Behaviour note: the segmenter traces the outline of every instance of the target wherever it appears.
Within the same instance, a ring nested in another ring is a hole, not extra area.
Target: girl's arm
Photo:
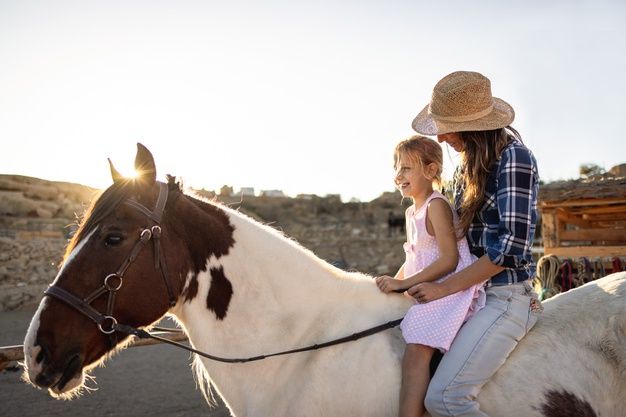
[[[404,280],[404,270],[405,264],[403,263],[394,277],[395,279],[400,280]]]
[[[428,220],[432,226],[434,235],[437,243],[439,254],[438,258],[432,263],[419,272],[404,280],[405,289],[421,282],[430,282],[440,278],[454,271],[457,267],[459,256],[457,244],[457,240],[454,227],[452,210],[447,202],[440,198],[435,198],[429,203],[427,216]]]
[[[453,216],[452,211],[448,203],[442,199],[438,198],[430,201],[428,205],[428,220],[432,226],[433,231],[439,250],[439,256],[435,261],[421,271],[413,275],[402,280],[389,277],[379,277],[376,281],[381,291],[386,292],[405,290],[421,282],[429,282],[440,278],[455,270],[459,257],[456,236],[453,223]]]
[[[386,293],[399,290],[400,283],[404,281],[404,270],[405,264],[403,264],[393,278],[387,275],[379,276],[375,278],[375,281],[380,290]]]

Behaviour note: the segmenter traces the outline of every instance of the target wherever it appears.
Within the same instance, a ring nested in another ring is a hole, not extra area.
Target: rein
[[[383,331],[398,326],[403,319],[395,320],[343,337],[319,344],[246,358],[225,358],[212,355],[195,349],[189,346],[158,336],[142,329],[119,323],[113,315],[116,292],[122,287],[124,274],[137,257],[148,241],[153,240],[154,268],[159,270],[167,289],[170,307],[174,306],[176,302],[167,273],[165,262],[160,245],[161,229],[160,224],[168,197],[168,185],[158,181],[160,189],[155,209],[151,210],[134,200],[128,199],[123,202],[139,211],[155,224],[142,230],[139,238],[122,264],[115,273],[108,274],[100,287],[85,298],[81,298],[56,285],[52,285],[45,290],[44,294],[57,299],[69,305],[93,321],[102,333],[109,336],[109,341],[113,346],[113,333],[118,332],[144,339],[149,338],[181,348],[211,360],[228,363],[245,363],[288,354],[315,350],[357,340]],[[101,314],[90,304],[108,291],[108,296],[106,312]],[[177,330],[158,328],[160,330],[175,331]]]
[[[305,347],[288,350],[246,358],[225,358],[212,355],[195,349],[181,343],[158,336],[144,330],[124,325],[118,325],[118,331],[139,337],[143,339],[149,338],[181,348],[211,360],[226,363],[243,363],[257,361],[276,356],[280,356],[295,353],[315,350],[357,340],[383,331],[398,326],[403,319],[398,319],[352,334],[352,335],[336,339],[323,343],[310,345]],[[160,330],[176,331],[171,329],[165,329],[161,328]]]

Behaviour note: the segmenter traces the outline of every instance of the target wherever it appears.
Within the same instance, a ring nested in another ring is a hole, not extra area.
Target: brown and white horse
[[[149,327],[167,313],[179,321],[195,348],[221,357],[250,357],[327,341],[401,317],[412,303],[406,296],[382,294],[368,275],[340,271],[276,231],[236,211],[183,194],[172,180],[167,186],[157,182],[153,156],[140,144],[135,161],[139,176],[133,180],[122,179],[112,166],[114,184],[96,200],[67,250],[64,263],[33,318],[24,343],[26,375],[34,385],[48,389],[52,395],[69,398],[82,389],[86,373],[130,340],[119,326]],[[544,316],[479,396],[485,412],[495,416],[626,416],[626,275],[621,272],[546,301]],[[396,416],[403,342],[397,327],[351,343],[243,364],[226,364],[196,357],[194,366],[205,387],[212,384],[220,392],[235,416]]]

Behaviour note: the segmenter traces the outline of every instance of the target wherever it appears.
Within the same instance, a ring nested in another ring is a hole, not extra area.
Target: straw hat
[[[476,72],[457,71],[447,75],[435,85],[430,103],[414,118],[412,125],[413,129],[423,135],[434,135],[454,132],[491,130],[505,127],[511,124],[515,115],[512,107],[503,100],[492,96],[490,80],[481,74]]]

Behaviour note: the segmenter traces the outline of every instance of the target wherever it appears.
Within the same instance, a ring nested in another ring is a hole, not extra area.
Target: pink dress
[[[463,323],[474,313],[484,306],[485,296],[483,284],[478,284],[467,289],[437,300],[426,303],[418,303],[412,306],[405,316],[401,324],[402,333],[406,343],[426,345],[446,352]],[[426,222],[428,204],[432,199],[439,198],[447,200],[441,193],[435,191],[419,209],[413,205],[407,209],[407,241],[404,245],[406,260],[404,267],[404,276],[409,277],[425,268],[439,258],[438,246],[435,237],[427,233]],[[465,239],[461,239],[457,244],[459,255],[459,261],[455,272],[465,268],[477,259],[469,251],[468,245]],[[441,282],[450,275],[446,275],[435,282]],[[454,209],[452,209],[455,223],[457,219]]]

